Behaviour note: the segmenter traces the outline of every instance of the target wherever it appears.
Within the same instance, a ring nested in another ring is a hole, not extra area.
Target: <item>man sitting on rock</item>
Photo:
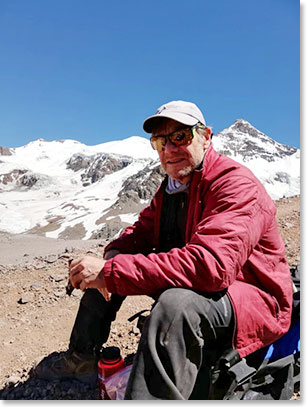
[[[274,204],[259,181],[247,168],[215,151],[211,144],[211,130],[197,106],[191,102],[173,101],[160,107],[154,115],[144,121],[144,131],[151,133],[151,144],[157,152],[167,176],[158,189],[149,206],[142,210],[136,223],[126,228],[122,234],[105,248],[104,260],[88,256],[74,260],[70,266],[70,279],[73,286],[84,291],[70,340],[69,351],[57,359],[38,366],[37,372],[40,377],[82,377],[95,372],[94,354],[108,338],[110,325],[126,295],[149,295],[157,300],[145,322],[126,392],[126,399],[144,400],[151,399],[187,399],[208,397],[209,380],[199,383],[200,372],[207,372],[203,377],[209,377],[210,368],[226,349],[234,348],[242,358],[271,343],[288,331],[290,325],[292,301],[292,284],[283,244],[275,218],[276,210]]]

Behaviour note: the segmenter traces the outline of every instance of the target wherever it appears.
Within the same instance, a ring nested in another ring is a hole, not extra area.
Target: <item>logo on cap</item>
[[[166,108],[166,106],[164,105],[160,107],[156,112],[156,114],[161,114],[163,110],[164,111]]]

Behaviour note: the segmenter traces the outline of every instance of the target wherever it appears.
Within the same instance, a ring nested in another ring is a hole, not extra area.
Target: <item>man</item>
[[[211,144],[211,131],[197,106],[191,102],[174,101],[161,106],[154,115],[145,120],[142,128],[151,135],[151,145],[156,149],[167,176],[157,191],[150,205],[141,212],[138,221],[123,232],[121,236],[106,247],[104,260],[87,256],[73,261],[70,266],[70,277],[73,287],[86,291],[82,300],[69,346],[82,353],[87,343],[100,345],[107,338],[109,326],[126,295],[151,295],[157,300],[145,323],[126,393],[126,399],[174,399],[207,398],[210,368],[226,349],[234,348],[242,358],[271,343],[284,334],[290,326],[292,299],[292,284],[282,241],[275,218],[276,208],[261,184],[248,169],[228,158],[215,152]],[[78,359],[78,352],[72,352],[75,366],[84,363],[86,352]],[[96,325],[90,316],[91,310],[96,314]],[[64,373],[63,361],[58,363]]]

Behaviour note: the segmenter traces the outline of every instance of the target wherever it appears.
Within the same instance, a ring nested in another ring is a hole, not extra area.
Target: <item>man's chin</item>
[[[192,169],[190,168],[186,168],[177,172],[166,172],[170,177],[180,182],[181,183],[186,183],[189,179],[191,175],[192,171]]]

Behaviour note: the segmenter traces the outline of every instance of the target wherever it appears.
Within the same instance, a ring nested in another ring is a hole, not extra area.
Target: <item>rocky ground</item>
[[[71,330],[78,307],[81,292],[74,290],[71,296],[66,295],[67,267],[69,259],[78,257],[86,253],[102,257],[103,247],[101,241],[73,241],[46,239],[34,236],[14,236],[0,233],[0,302],[1,306],[0,321],[1,368],[0,373],[0,399],[9,400],[80,400],[97,399],[97,385],[87,385],[75,380],[48,381],[36,379],[31,373],[33,363],[54,352],[64,351],[67,347]],[[127,298],[118,314],[117,320],[113,324],[107,345],[118,345],[124,357],[135,353],[140,334],[135,321],[129,322],[127,318],[142,309],[148,309],[153,301],[149,298],[136,296]],[[277,201],[277,216],[280,230],[285,242],[288,261],[292,267],[300,262],[300,198],[297,196]],[[299,392],[292,398],[299,399]]]

